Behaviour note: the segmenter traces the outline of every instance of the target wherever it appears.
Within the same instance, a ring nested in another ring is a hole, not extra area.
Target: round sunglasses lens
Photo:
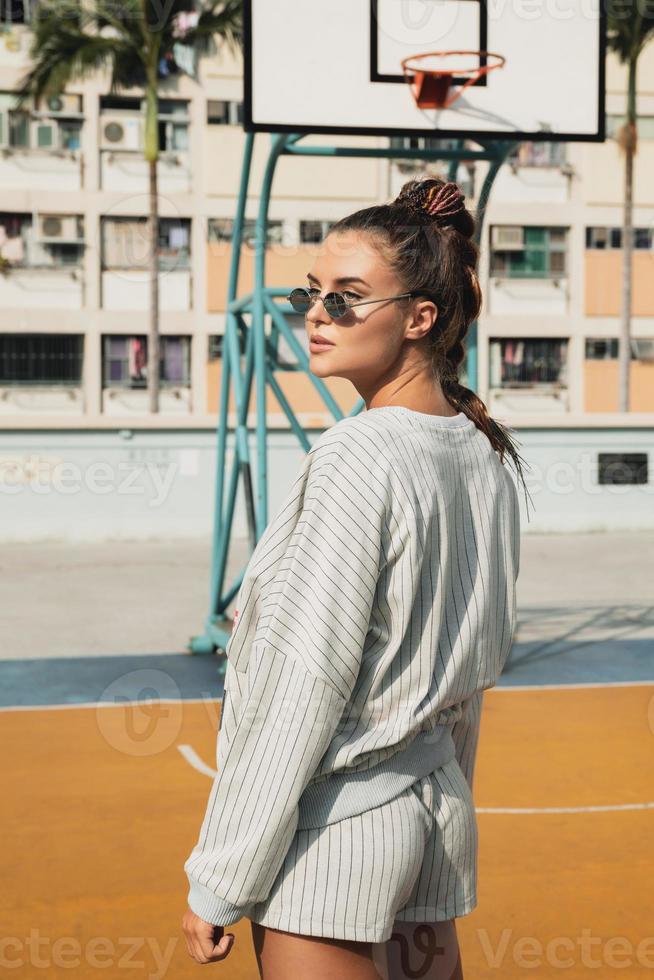
[[[301,313],[306,313],[310,309],[311,303],[311,298],[308,292],[304,289],[300,288],[296,288],[291,293],[289,297],[289,301],[296,312]]]
[[[338,293],[329,293],[325,299],[325,308],[329,315],[336,318],[339,318],[344,316],[348,309],[347,303],[342,295]]]

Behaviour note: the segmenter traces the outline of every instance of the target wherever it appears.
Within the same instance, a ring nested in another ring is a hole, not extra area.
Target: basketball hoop
[[[405,81],[409,84],[416,104],[421,109],[446,108],[459,98],[464,90],[494,69],[503,67],[506,60],[503,56],[489,52],[465,50],[467,51],[441,51],[415,55],[401,61]],[[483,63],[464,67],[456,67],[447,60],[460,56],[471,56]],[[438,66],[427,67],[424,63],[424,59],[444,59]],[[488,63],[488,59],[494,59],[492,63]]]

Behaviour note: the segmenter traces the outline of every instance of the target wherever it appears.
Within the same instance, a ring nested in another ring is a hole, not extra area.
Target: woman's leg
[[[380,975],[372,960],[372,944],[290,933],[263,926],[250,920],[255,951],[261,980],[351,980],[380,980]]]
[[[383,980],[407,980],[412,977],[421,980],[463,980],[463,975],[455,920],[451,920],[429,923],[395,922],[391,938],[384,943],[373,944],[373,961]]]

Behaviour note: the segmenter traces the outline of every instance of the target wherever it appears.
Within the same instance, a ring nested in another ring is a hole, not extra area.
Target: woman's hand
[[[182,918],[182,926],[189,955],[199,963],[204,964],[218,961],[226,958],[234,945],[235,937],[232,933],[224,934],[224,927],[206,922],[199,917],[189,907]]]

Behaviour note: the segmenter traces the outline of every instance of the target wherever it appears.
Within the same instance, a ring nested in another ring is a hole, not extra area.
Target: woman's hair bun
[[[455,182],[433,177],[423,177],[406,182],[393,203],[406,206],[413,212],[426,216],[442,227],[451,226],[467,237],[472,237],[474,230],[474,220],[465,205],[465,196],[459,187]]]

